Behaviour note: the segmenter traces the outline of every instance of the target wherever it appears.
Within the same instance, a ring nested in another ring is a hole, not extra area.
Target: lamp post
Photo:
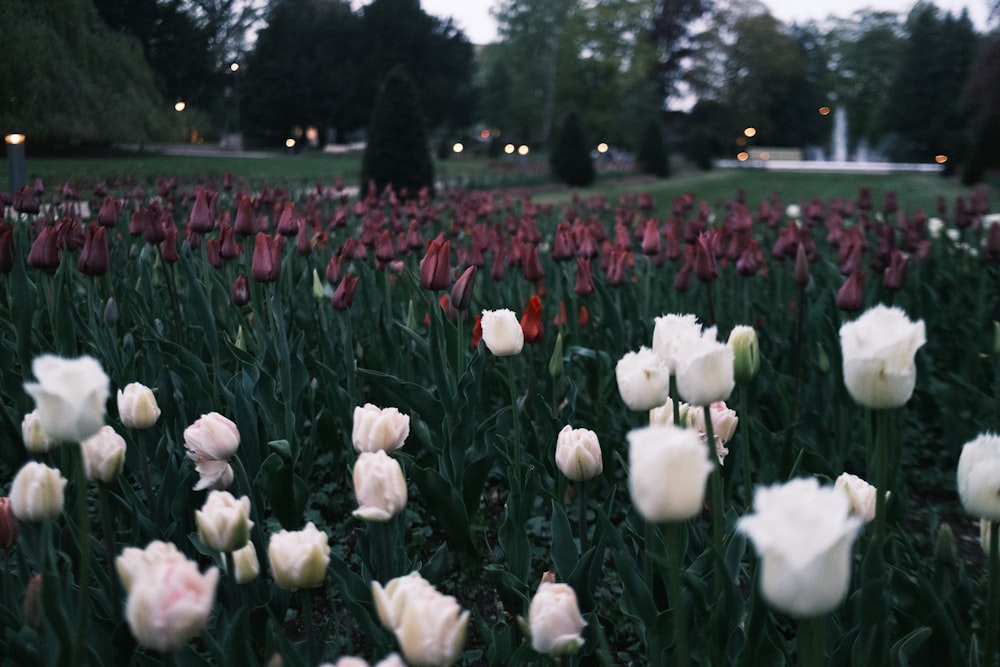
[[[18,191],[26,185],[25,144],[26,137],[23,134],[13,133],[5,136],[6,152],[8,167],[10,192],[12,194]]]

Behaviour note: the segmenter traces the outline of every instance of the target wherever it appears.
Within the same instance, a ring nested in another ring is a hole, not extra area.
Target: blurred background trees
[[[635,155],[641,147],[640,130],[658,124],[668,153],[707,167],[715,157],[732,157],[747,144],[744,128],[757,130],[749,145],[787,147],[829,157],[836,108],[846,112],[849,153],[921,162],[947,154],[953,163],[967,163],[966,178],[976,178],[997,165],[998,21],[997,0],[990,30],[980,33],[965,14],[952,15],[923,0],[906,15],[871,10],[798,26],[781,23],[757,0],[493,0],[499,35],[497,43],[474,46],[452,21],[427,14],[418,0],[53,0],[43,3],[9,0],[0,5],[0,41],[5,47],[5,65],[0,71],[0,119],[6,130],[31,134],[33,145],[109,144],[117,142],[217,140],[234,132],[246,137],[247,145],[278,146],[288,138],[316,147],[364,138],[380,84],[394,67],[403,66],[415,85],[431,146],[523,144],[551,148],[557,123],[573,110],[591,138]]]

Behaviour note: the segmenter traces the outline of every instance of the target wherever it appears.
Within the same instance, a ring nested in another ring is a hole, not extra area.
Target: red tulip
[[[482,332],[481,315],[476,315],[471,334],[471,347],[475,350],[479,345],[482,338]]]
[[[227,260],[236,258],[240,256],[242,249],[235,239],[235,231],[233,226],[228,223],[224,222],[220,225],[220,246],[219,251],[222,258]]]
[[[576,257],[577,271],[574,290],[577,296],[585,298],[590,296],[595,290],[591,267],[591,259],[583,257]]]
[[[27,263],[30,267],[42,270],[53,274],[60,264],[60,254],[58,244],[58,234],[56,228],[49,226],[43,226],[36,237],[31,246],[27,259]]]
[[[883,287],[887,290],[894,292],[899,291],[904,287],[905,281],[906,268],[908,263],[908,256],[899,249],[896,249],[891,252],[888,265],[883,275]]]
[[[4,223],[0,223],[0,273],[6,274],[12,271],[14,260],[13,227]]]
[[[851,273],[838,292],[836,302],[838,308],[847,312],[856,312],[862,309],[864,305],[864,280],[866,275],[865,271],[857,270]]]
[[[713,236],[709,233],[703,233],[699,235],[695,248],[695,259],[694,268],[697,278],[704,283],[710,283],[718,278],[718,272],[713,245]]]
[[[246,274],[240,274],[234,281],[231,290],[231,298],[233,303],[238,307],[242,307],[249,303],[250,298],[248,280]]]
[[[352,305],[359,277],[349,274],[345,274],[335,291],[332,298],[332,304],[335,309],[342,311],[348,309]]]
[[[433,290],[439,290],[446,289],[451,283],[450,267],[450,240],[441,241],[439,237],[428,242],[426,254],[419,264],[419,273],[421,285],[426,289]]]
[[[109,251],[105,237],[105,227],[92,222],[88,227],[84,244],[78,260],[78,269],[82,274],[90,276],[100,276],[105,274],[109,271],[110,265]]]
[[[166,263],[176,263],[179,259],[176,242],[178,234],[176,227],[172,226],[166,229],[164,240],[160,243],[160,252],[162,261]]]
[[[474,290],[475,279],[478,267],[474,265],[470,265],[455,282],[450,293],[450,301],[456,310],[463,311],[467,310],[471,302]]]
[[[573,257],[575,253],[575,246],[570,224],[564,221],[558,224],[555,234],[551,251],[551,256],[554,261],[559,262],[567,260]]]
[[[641,248],[643,253],[649,256],[654,256],[660,254],[661,244],[659,225],[656,219],[650,219],[645,222],[643,233]]]
[[[391,232],[387,229],[383,229],[376,239],[375,246],[375,255],[377,260],[382,263],[389,263],[396,259],[396,255]]]
[[[538,246],[534,244],[529,244],[524,247],[524,251],[521,259],[522,269],[522,273],[525,279],[533,283],[537,283],[543,279],[544,275],[539,256]]]
[[[528,308],[523,312],[520,323],[524,336],[524,343],[536,343],[542,340],[544,332],[541,318],[542,306],[541,301],[538,295],[533,295],[529,301]]]
[[[242,196],[239,202],[236,215],[234,222],[234,229],[236,233],[242,236],[248,236],[255,233],[257,227],[257,223],[254,214],[251,199],[246,196]]]
[[[251,268],[251,275],[256,281],[265,283],[277,281],[280,275],[281,261],[281,251],[280,247],[281,237],[276,235],[272,237],[262,232],[258,232],[255,239]]]
[[[808,286],[810,279],[809,263],[804,245],[799,243],[796,255],[793,278],[796,285],[801,288]]]
[[[117,227],[119,216],[122,206],[122,201],[111,197],[105,197],[102,204],[97,217],[97,222],[106,227]]]
[[[212,217],[206,192],[203,188],[198,187],[196,193],[196,198],[191,210],[188,225],[189,230],[202,234],[210,232],[214,229],[214,221]]]

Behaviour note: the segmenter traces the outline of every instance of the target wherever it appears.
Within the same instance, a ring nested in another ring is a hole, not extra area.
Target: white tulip
[[[878,305],[868,310],[855,320],[844,324],[840,330],[845,385],[855,402],[863,406],[876,409],[901,407],[909,400],[915,387],[916,377],[915,353],[926,343],[924,321],[912,322],[901,309]]]

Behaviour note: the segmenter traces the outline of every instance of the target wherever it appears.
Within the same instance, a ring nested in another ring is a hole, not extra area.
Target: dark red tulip
[[[759,242],[755,239],[751,239],[744,249],[736,263],[737,272],[742,276],[747,277],[755,275],[759,269],[759,263],[757,255],[759,251]]]
[[[0,274],[10,273],[13,267],[14,261],[13,227],[4,223],[0,223]]]
[[[19,213],[28,214],[36,214],[40,211],[39,193],[28,186],[24,186],[17,192],[13,196],[13,209]]]
[[[349,274],[345,274],[340,283],[334,292],[332,299],[332,304],[335,309],[343,311],[349,308],[353,303],[355,292],[359,277]]]
[[[219,239],[212,238],[206,240],[206,259],[210,265],[217,269],[221,269],[224,265],[224,260],[221,255],[220,250],[220,243]]]
[[[418,219],[414,218],[410,220],[408,231],[406,235],[406,246],[408,250],[415,251],[424,248],[424,241],[419,229]]]
[[[898,249],[894,249],[890,255],[888,265],[883,275],[883,287],[887,290],[894,292],[899,291],[904,287],[905,281],[906,268],[908,263],[908,255]]]
[[[389,263],[396,259],[396,254],[393,241],[392,234],[388,229],[383,229],[376,239],[375,246],[375,256],[378,261],[384,263]]]
[[[995,223],[990,225],[987,231],[987,236],[983,252],[985,260],[996,261],[1000,260],[1000,223]]]
[[[543,269],[541,264],[537,245],[531,244],[525,246],[521,259],[522,263],[522,273],[525,279],[533,283],[539,283],[544,277]]]
[[[105,197],[102,204],[97,217],[97,222],[103,226],[108,227],[116,227],[118,223],[120,211],[122,207],[122,201],[111,197]]]
[[[482,337],[482,330],[481,315],[476,315],[475,318],[471,334],[471,345],[472,349],[476,349],[480,344]]]
[[[255,239],[251,268],[251,275],[255,281],[265,283],[274,282],[279,280],[281,264],[281,237],[277,235],[273,237],[263,232],[258,232]]]
[[[627,277],[627,270],[628,250],[620,247],[614,247],[610,249],[609,260],[606,276],[606,281],[609,286],[620,286],[626,283]]]
[[[645,255],[652,256],[659,255],[661,248],[661,242],[659,224],[656,219],[650,219],[645,222],[641,246],[642,251]]]
[[[199,186],[196,191],[195,201],[191,209],[188,224],[188,230],[203,234],[211,232],[214,228],[214,220],[212,216],[206,191]]]
[[[12,505],[8,497],[2,497],[0,500],[0,549],[7,550],[14,546],[18,539],[19,535],[19,522],[14,514]]]
[[[240,274],[234,281],[231,290],[231,298],[233,303],[238,307],[242,307],[249,303],[250,299],[248,280],[246,274]]]
[[[327,265],[325,272],[325,278],[328,283],[332,285],[339,283],[342,276],[342,268],[344,259],[342,254],[338,253],[334,253],[331,257]]]
[[[85,240],[78,261],[78,269],[82,274],[90,276],[100,276],[106,274],[110,268],[110,261],[108,248],[105,236],[105,227],[92,222],[87,228]]]
[[[499,282],[504,278],[505,272],[505,265],[504,256],[505,254],[502,248],[496,251],[491,266],[491,276],[494,281]]]
[[[177,249],[177,239],[178,233],[176,227],[171,226],[166,229],[164,240],[160,244],[161,259],[164,263],[174,263],[178,261],[179,257]]]
[[[248,236],[254,234],[257,230],[257,223],[254,214],[251,199],[246,196],[242,196],[239,202],[236,215],[234,222],[234,231],[241,236]]]
[[[808,286],[810,279],[810,275],[809,262],[805,248],[803,244],[799,244],[796,255],[793,278],[796,285],[801,288]]]
[[[58,233],[55,227],[45,226],[40,229],[32,244],[27,259],[27,265],[53,274],[58,267],[60,262],[60,254],[58,244]]]
[[[585,298],[590,296],[595,290],[593,279],[590,259],[583,257],[576,257],[577,268],[576,279],[574,289],[576,295]]]
[[[847,312],[856,312],[862,309],[864,305],[864,280],[866,275],[865,271],[857,270],[851,273],[838,292],[836,302],[838,308]]]
[[[450,295],[450,301],[453,307],[459,311],[463,311],[467,310],[473,297],[475,280],[478,268],[476,265],[469,265],[453,285]]]
[[[690,289],[691,281],[691,276],[693,269],[693,264],[685,263],[675,276],[674,287],[676,291],[682,293],[686,292]]]
[[[166,215],[160,207],[158,203],[154,203],[144,210],[142,218],[142,231],[145,242],[151,245],[158,245],[165,239],[166,235],[165,221]]]
[[[695,257],[694,270],[696,275],[700,282],[706,283],[710,283],[718,278],[718,270],[712,242],[713,238],[709,233],[704,233],[699,235],[695,248]]]
[[[284,204],[277,223],[277,233],[283,236],[292,236],[297,234],[299,230],[299,222],[300,218],[297,214],[294,207],[294,202],[286,201]]]
[[[220,245],[219,252],[221,257],[226,260],[234,259],[240,256],[242,249],[235,239],[235,231],[233,226],[228,223],[224,222],[220,225]]]
[[[543,339],[544,331],[541,317],[542,309],[541,298],[537,295],[533,295],[530,299],[527,309],[523,312],[520,322],[524,337],[524,342],[531,344],[539,342]]]
[[[310,255],[312,251],[312,241],[309,224],[302,218],[298,218],[298,228],[296,240],[296,252],[299,256],[306,257]]]
[[[419,273],[421,285],[426,289],[433,290],[442,290],[447,288],[451,283],[450,266],[450,240],[441,241],[437,238],[429,241],[426,254],[419,264]]]
[[[563,221],[558,224],[555,234],[551,251],[551,256],[554,261],[559,262],[565,261],[573,257],[575,253],[575,247],[571,227],[568,222]]]

